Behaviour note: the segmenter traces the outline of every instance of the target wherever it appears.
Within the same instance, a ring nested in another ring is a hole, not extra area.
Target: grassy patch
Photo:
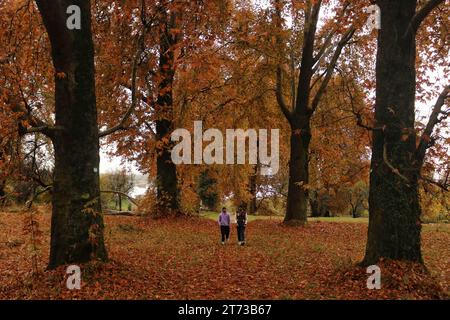
[[[348,223],[368,223],[368,218],[360,217],[362,218],[356,218],[348,217],[342,216],[344,217],[328,217],[330,218],[324,217],[315,218],[309,217],[308,220],[310,222],[325,222]],[[248,215],[248,221],[250,222],[260,220],[278,221],[282,221],[284,217],[282,216],[266,216],[252,215]],[[217,221],[219,213],[213,212],[207,211],[209,212],[203,212],[199,215],[203,218],[212,220]]]

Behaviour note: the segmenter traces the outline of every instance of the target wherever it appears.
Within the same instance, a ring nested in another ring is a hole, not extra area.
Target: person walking
[[[220,225],[221,237],[221,242],[223,246],[224,244],[228,242],[230,233],[231,218],[225,207],[223,207],[218,219],[219,227]]]
[[[245,231],[247,223],[247,213],[244,207],[241,206],[237,211],[236,216],[237,229],[238,243],[240,246],[245,245]]]

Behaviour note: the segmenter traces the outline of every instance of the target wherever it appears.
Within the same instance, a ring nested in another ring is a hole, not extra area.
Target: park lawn
[[[369,222],[368,217],[362,217],[354,218],[350,216],[340,216],[336,217],[308,217],[308,223],[318,222],[339,223],[357,223],[368,224]],[[445,232],[450,232],[450,224],[438,223],[427,223],[422,225],[424,230],[435,230]],[[250,222],[260,220],[264,220],[283,221],[284,217],[280,215],[274,216],[248,215],[248,221]],[[200,213],[200,217],[203,218],[215,221],[217,221],[219,213],[209,211]]]
[[[136,206],[127,199],[123,197],[122,202],[122,211],[127,211],[129,207],[130,205],[133,211],[136,209]],[[115,210],[119,210],[119,209],[118,205],[116,208],[116,203],[114,199],[109,199],[107,202],[106,200],[105,209]]]
[[[280,216],[264,216],[252,215],[248,215],[248,221],[250,222],[258,220],[273,220],[280,221],[284,218]],[[215,221],[217,221],[218,220],[219,212],[207,211],[200,213],[200,217]],[[231,216],[234,217],[234,213],[231,213]]]
[[[425,262],[430,274],[425,273],[421,267],[414,264],[383,261],[380,265],[382,272],[382,290],[371,291],[366,288],[367,275],[365,269],[355,266],[363,257],[367,232],[367,223],[357,223],[312,221],[304,227],[284,227],[279,219],[251,219],[248,226],[248,244],[242,247],[237,245],[233,227],[231,243],[225,246],[220,245],[218,228],[215,221],[200,218],[166,219],[155,220],[143,217],[105,217],[105,235],[110,261],[104,264],[92,263],[81,265],[83,278],[81,290],[69,291],[65,285],[65,266],[53,271],[45,271],[49,248],[50,216],[45,210],[34,215],[42,234],[37,234],[37,275],[32,276],[31,234],[22,231],[24,224],[28,219],[28,215],[17,213],[0,213],[0,299],[424,299],[447,298],[450,287],[450,225],[435,225],[423,231],[423,250]]]
[[[366,217],[357,218],[353,218],[349,216],[341,216],[337,217],[309,217],[307,221],[314,222],[320,221],[323,222],[334,222],[341,223],[339,222],[352,223],[368,223],[368,218]],[[282,221],[284,216],[278,215],[270,216],[254,215],[248,215],[248,222],[259,220],[269,220]],[[216,221],[217,221],[219,213],[208,211],[200,213],[200,217],[210,219]]]

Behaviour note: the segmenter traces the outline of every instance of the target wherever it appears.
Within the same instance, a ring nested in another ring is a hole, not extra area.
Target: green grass
[[[353,218],[349,216],[345,216],[341,217],[332,217],[328,218],[324,217],[314,218],[309,217],[307,221],[314,222],[325,222],[348,223],[368,223],[368,218],[364,217],[360,218]],[[248,215],[248,221],[250,222],[258,220],[277,220],[282,221],[284,216],[262,216]],[[200,216],[204,218],[212,220],[217,221],[219,213],[217,212],[206,211],[201,213]]]
[[[119,208],[115,206],[116,203],[114,199],[106,199],[108,200],[104,201],[104,204],[106,204],[106,209],[114,210],[118,210]],[[123,211],[127,211],[129,207],[130,203],[131,205],[132,210],[136,209],[136,206],[129,201],[128,199],[124,198],[122,198],[122,209]]]
[[[248,220],[249,222],[257,220],[280,220],[283,218],[279,216],[262,216],[248,215]],[[205,211],[207,212],[203,212],[199,215],[203,218],[209,219],[212,220],[217,221],[219,214],[219,212]],[[234,213],[231,213],[232,217],[234,216]]]
[[[337,217],[308,217],[308,222],[321,222],[344,223],[357,223],[368,224],[368,217],[352,218],[351,216],[341,216]],[[432,231],[450,233],[450,224],[436,223],[434,224],[423,224],[423,231]],[[258,220],[277,220],[281,222],[284,217],[280,215],[281,216],[262,216],[248,215],[248,221],[250,222]],[[219,213],[217,212],[208,211],[200,213],[200,217],[212,220],[217,221]]]
[[[368,223],[368,218],[366,217],[354,218],[350,216],[342,216],[340,217],[328,217],[308,218],[309,221],[332,222],[343,223]]]

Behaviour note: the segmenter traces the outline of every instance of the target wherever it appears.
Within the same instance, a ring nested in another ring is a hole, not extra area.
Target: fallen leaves
[[[424,256],[429,273],[419,265],[388,261],[381,262],[382,276],[382,289],[373,291],[366,289],[367,274],[365,269],[355,266],[363,257],[365,246],[367,225],[354,223],[311,223],[303,227],[294,228],[286,227],[276,221],[255,221],[248,224],[248,245],[241,247],[236,244],[236,230],[232,228],[231,243],[225,246],[219,245],[219,234],[216,222],[198,218],[176,220],[170,219],[151,220],[146,218],[124,217],[106,217],[106,228],[105,235],[111,261],[105,264],[94,262],[81,266],[83,280],[81,290],[66,290],[66,267],[51,271],[44,271],[47,263],[50,218],[49,214],[35,214],[42,230],[39,263],[40,273],[33,278],[31,270],[31,258],[26,245],[10,246],[8,241],[28,242],[30,238],[21,233],[20,214],[0,214],[0,299],[425,299],[446,298],[444,292],[450,289],[450,266],[448,245],[450,238],[450,228],[445,225],[425,229],[423,234]]]

